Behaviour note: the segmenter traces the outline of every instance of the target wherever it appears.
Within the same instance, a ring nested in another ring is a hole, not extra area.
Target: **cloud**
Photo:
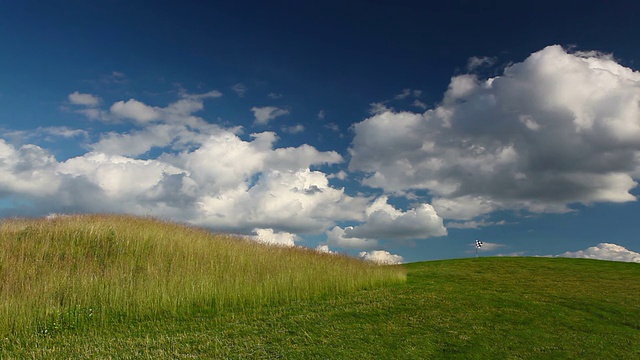
[[[195,137],[202,137],[200,133],[217,132],[221,128],[193,115],[204,108],[204,100],[224,96],[220,91],[213,90],[208,92],[199,94],[189,94],[184,91],[180,92],[180,99],[164,107],[153,107],[145,104],[135,99],[114,102],[108,111],[97,108],[80,109],[76,111],[86,116],[90,119],[102,121],[106,123],[118,123],[125,119],[133,120],[133,124],[140,128],[125,133],[109,132],[100,134],[100,141],[89,146],[95,151],[135,156],[146,152],[152,148],[173,145],[175,150],[195,142],[202,142]],[[239,126],[228,131],[239,131]]]
[[[54,194],[61,180],[56,176],[55,172],[57,163],[55,157],[46,150],[36,145],[28,144],[17,148],[9,144],[4,140],[0,138],[0,198],[4,195],[22,195],[49,196]]]
[[[343,190],[331,187],[325,173],[310,170],[309,166],[340,160],[340,155],[302,148],[272,149],[271,134],[256,134],[251,142],[241,140],[234,134],[223,132],[212,137],[195,149],[174,154],[166,153],[156,159],[142,160],[120,155],[92,152],[59,162],[45,150],[34,145],[26,145],[18,149],[0,141],[0,196],[20,196],[32,204],[31,215],[70,211],[87,212],[117,212],[164,217],[226,231],[248,234],[254,229],[272,229],[274,233],[320,233],[339,220],[353,221],[359,219],[367,200],[346,195]]]
[[[283,95],[279,93],[275,93],[271,92],[273,93],[269,93],[267,96],[272,99],[279,99],[283,97]]]
[[[479,56],[481,57],[474,56],[470,58],[469,57],[468,62],[466,67],[468,71],[473,71],[480,67],[489,67],[495,64],[497,60],[497,58],[493,57]]]
[[[101,82],[109,84],[119,84],[126,83],[128,80],[127,76],[122,72],[120,71],[113,71],[108,75],[104,76],[101,78]]]
[[[423,94],[421,90],[414,90],[406,88],[401,93],[395,96],[394,97],[395,100],[400,100],[405,99],[409,97],[419,97]]]
[[[331,254],[338,254],[337,252],[330,250],[329,246],[327,245],[318,245],[315,249],[317,252]]]
[[[223,96],[223,93],[217,90],[212,90],[208,92],[200,94],[190,94],[183,90],[180,93],[181,97],[185,99],[193,100],[198,101],[205,99],[212,98],[218,98]]]
[[[504,220],[495,222],[482,220],[477,221],[473,220],[472,221],[458,222],[448,222],[445,226],[449,229],[455,228],[462,229],[477,229],[483,227],[500,225],[504,225],[507,223]]]
[[[380,114],[387,112],[392,111],[392,109],[386,106],[387,105],[383,102],[374,102],[370,104],[370,106],[369,113],[373,115]]]
[[[47,135],[59,137],[68,138],[66,139],[77,137],[88,137],[88,132],[84,130],[78,129],[72,129],[68,127],[62,126],[52,126],[50,127],[44,127],[36,129],[36,132],[40,132]]]
[[[331,226],[338,220],[354,220],[359,218],[361,209],[366,200],[349,197],[343,191],[330,187],[325,174],[305,169],[297,171],[268,171],[262,174],[256,184],[250,187],[244,183],[224,191],[217,191],[213,186],[210,192],[199,199],[200,218],[193,220],[199,224],[212,227],[232,230],[245,229],[249,227],[271,228],[292,233],[318,233]]]
[[[411,96],[411,89],[403,89],[403,92],[395,96],[394,95],[394,99],[404,99],[410,96]]]
[[[300,240],[298,236],[294,234],[286,232],[274,232],[273,229],[256,229],[253,231],[257,234],[250,238],[259,242],[271,245],[275,245],[289,247],[294,247],[296,241]]]
[[[500,76],[483,80],[470,73],[453,77],[441,103],[423,113],[395,112],[382,105],[372,112],[372,116],[353,126],[355,135],[349,150],[350,156],[349,171],[365,173],[362,184],[389,192],[403,193],[408,191],[425,190],[433,197],[433,205],[442,217],[456,219],[468,219],[498,210],[512,209],[536,212],[568,212],[575,203],[590,204],[596,202],[624,202],[637,200],[629,191],[636,187],[640,171],[640,106],[640,74],[613,61],[611,57],[598,54],[570,54],[559,46],[549,46],[506,68]]]
[[[291,134],[296,134],[304,131],[305,129],[305,127],[301,124],[296,124],[298,125],[288,126],[284,126],[281,128],[283,132]]]
[[[145,123],[160,118],[161,115],[158,109],[147,105],[134,99],[131,99],[127,101],[119,101],[113,104],[110,109],[110,113],[114,115],[118,118],[124,118],[133,120],[140,123]]]
[[[124,134],[116,132],[111,132],[102,134],[98,142],[89,146],[96,152],[111,154],[116,154],[128,156],[136,156],[145,153],[155,147],[163,147],[171,143],[175,138],[177,128],[169,125],[159,125],[150,127],[143,130],[134,131]]]
[[[190,115],[204,109],[204,100],[209,99],[221,98],[223,95],[219,90],[212,90],[205,93],[193,94],[185,92],[183,89],[180,93],[180,99],[163,108],[154,107],[153,110],[157,111],[159,116],[164,120],[171,122],[181,122],[187,119],[190,124],[191,125],[201,119],[189,118]]]
[[[324,120],[326,115],[325,110],[320,110],[317,115],[318,119],[323,120]]]
[[[505,253],[507,254],[501,253],[499,253],[491,256],[508,257],[515,257],[528,256],[528,252],[526,251],[515,251],[517,252]]]
[[[341,170],[337,172],[338,173],[328,175],[328,178],[333,179],[331,178],[336,178],[340,180],[345,180],[348,176],[348,175],[345,171]]]
[[[468,220],[478,216],[490,213],[498,209],[499,205],[489,199],[478,196],[465,195],[460,197],[450,198],[437,198],[433,200],[432,204],[439,215],[447,219]]]
[[[565,252],[557,257],[582,258],[627,262],[640,263],[640,253],[629,250],[622,246],[610,243],[601,243],[596,246],[590,247],[584,250],[573,252]]]
[[[79,137],[88,138],[89,134],[87,131],[79,129],[74,129],[64,126],[50,126],[48,127],[39,127],[34,130],[24,130],[2,131],[2,136],[13,139],[14,142],[22,143],[36,139],[43,139],[46,141],[54,141],[58,138],[70,139],[72,138]]]
[[[76,108],[72,111],[83,115],[92,120],[106,120],[108,116],[107,116],[105,112],[98,109],[98,106],[102,103],[101,99],[97,96],[91,94],[85,93],[80,93],[76,91],[68,95],[69,102],[73,105],[82,106],[82,108]],[[63,110],[71,110],[65,107]]]
[[[415,107],[417,107],[421,109],[426,110],[428,107],[425,103],[417,99],[411,104]]]
[[[100,98],[91,94],[84,93],[80,93],[76,91],[71,94],[69,94],[68,98],[71,104],[92,107],[99,105],[101,101]]]
[[[277,117],[289,114],[289,110],[283,109],[277,107],[271,106],[264,107],[254,107],[250,110],[254,113],[255,120],[255,124],[265,125],[271,120]]]
[[[95,120],[108,121],[109,119],[108,114],[105,112],[96,108],[88,108],[84,109],[79,109],[74,112],[81,114],[91,120]]]
[[[447,231],[443,224],[443,221],[429,204],[422,204],[415,208],[405,211],[398,210],[389,204],[387,196],[382,196],[368,205],[359,221],[359,225],[342,227],[336,226],[325,232],[329,244],[340,247],[366,249],[376,247],[379,240],[386,240],[395,241],[400,240],[423,239],[446,235]]]
[[[241,83],[237,83],[231,87],[232,91],[234,91],[237,95],[239,97],[243,98],[248,90],[248,89],[245,85]]]
[[[403,263],[404,261],[403,257],[398,255],[392,254],[387,251],[381,250],[374,250],[376,251],[366,252],[364,251],[359,253],[360,257],[365,260],[374,262],[383,265],[394,265]]]
[[[47,150],[32,143],[17,147],[0,138],[0,199],[15,199],[25,206],[0,209],[0,215],[40,215],[69,212],[115,212],[156,216],[241,234],[271,235],[272,241],[286,242],[287,234],[321,233],[341,221],[359,221],[369,200],[363,197],[347,195],[343,189],[330,186],[328,175],[317,168],[343,162],[342,156],[334,151],[319,151],[310,145],[276,148],[277,135],[272,132],[255,133],[241,139],[239,128],[224,128],[210,123],[192,114],[202,109],[203,99],[218,96],[215,92],[196,95],[186,95],[165,107],[152,107],[135,99],[116,103],[113,113],[133,120],[136,127],[93,134],[91,138],[100,137],[97,142],[88,144],[90,152],[59,161]],[[68,129],[49,129],[62,136],[72,136],[76,133]],[[145,158],[137,158],[143,154],[154,154]]]
[[[335,123],[327,123],[329,124],[325,124],[324,127],[334,132],[339,133],[340,133],[340,127]]]
[[[363,224],[345,229],[344,237],[349,238],[386,239],[396,240],[409,239],[421,239],[446,235],[447,231],[443,224],[443,220],[438,215],[432,206],[428,204],[422,204],[415,208],[404,212],[398,210],[389,204],[387,196],[381,196],[368,207],[366,211],[366,217]]]
[[[338,226],[334,226],[331,230],[327,230],[325,233],[327,241],[330,245],[336,246],[344,248],[369,249],[378,246],[378,241],[374,239],[370,239],[353,237],[345,237],[345,230],[353,229],[353,227],[342,228]]]
[[[116,155],[108,155],[101,153],[88,153],[83,156],[72,158],[56,166],[56,171],[61,174],[65,174],[74,177],[82,176],[100,187],[110,199],[125,199],[137,196],[154,187],[162,177],[168,174],[180,174],[181,170],[168,164],[155,160],[138,160]]]

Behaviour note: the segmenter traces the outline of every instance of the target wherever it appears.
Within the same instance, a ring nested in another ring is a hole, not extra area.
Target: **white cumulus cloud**
[[[81,93],[76,91],[70,94],[69,94],[68,98],[71,104],[92,107],[96,106],[100,104],[100,98],[94,95],[86,93]]]
[[[351,157],[348,169],[365,173],[362,184],[389,192],[399,193],[421,189],[426,190],[433,196],[433,206],[443,218],[466,220],[501,209],[522,209],[534,212],[570,212],[572,203],[625,202],[637,199],[629,191],[635,187],[640,174],[640,74],[615,62],[611,57],[596,53],[569,53],[559,46],[549,46],[506,68],[500,76],[483,80],[469,73],[453,77],[441,104],[422,113],[396,112],[379,105],[369,118],[353,126],[355,135],[349,150]],[[487,59],[475,59],[472,66],[487,63]]]
[[[389,253],[388,251],[382,250],[375,250],[368,252],[364,251],[359,253],[360,257],[365,260],[374,262],[383,265],[394,265],[403,263],[404,261],[403,257],[399,255]]]
[[[340,247],[365,249],[376,247],[381,239],[391,241],[417,239],[423,239],[446,235],[447,231],[443,224],[443,220],[429,204],[421,204],[415,208],[404,211],[399,210],[389,204],[387,196],[381,196],[367,206],[364,211],[358,225],[342,227],[336,226],[325,232],[329,244]]]
[[[320,244],[322,245],[318,245],[315,249],[317,252],[331,254],[337,254],[337,252],[330,250],[330,248],[329,246],[325,244]]]
[[[283,246],[288,247],[292,247],[295,245],[295,241],[299,240],[298,236],[294,234],[286,232],[274,232],[273,229],[256,229],[253,231],[257,234],[251,238],[254,240],[263,243],[271,245]]]
[[[33,195],[36,196],[49,196],[55,194],[61,180],[55,173],[57,162],[54,156],[44,149],[38,146],[29,144],[17,148],[9,144],[4,140],[0,138],[0,198],[4,194]]]
[[[403,239],[419,239],[446,235],[447,231],[443,224],[443,219],[439,216],[431,205],[427,204],[422,204],[417,207],[403,212],[390,205],[386,196],[381,196],[366,209],[366,217],[363,224],[345,229],[344,237],[351,238],[384,239],[400,240]]]
[[[220,97],[220,93],[213,91],[202,94],[180,94],[181,98],[165,107],[153,107],[134,99],[114,103],[110,110],[95,109],[110,119],[117,118],[134,120],[129,129],[92,134],[91,138],[98,136],[99,140],[87,145],[90,151],[67,159],[58,160],[48,150],[33,144],[15,146],[0,138],[0,199],[20,199],[22,208],[0,208],[0,214],[45,215],[49,213],[78,212],[116,212],[163,217],[246,235],[254,234],[271,242],[284,243],[295,241],[297,234],[312,233],[320,234],[340,221],[359,221],[368,202],[367,198],[347,195],[344,190],[329,185],[329,175],[317,168],[343,162],[342,156],[333,151],[320,151],[309,145],[282,148],[276,147],[277,137],[273,132],[255,133],[241,139],[239,128],[222,128],[193,115],[204,107],[203,99]],[[61,129],[49,129],[65,137],[77,133]]]
[[[379,245],[377,239],[372,239],[352,237],[345,237],[345,231],[353,229],[353,227],[345,227],[344,229],[338,226],[335,226],[331,229],[326,231],[325,233],[327,241],[330,245],[344,248],[367,249],[373,248]]]
[[[140,123],[145,123],[160,118],[160,111],[153,107],[147,105],[134,99],[131,99],[127,101],[119,101],[113,104],[110,109],[110,112],[117,117],[131,119]]]
[[[179,174],[183,170],[160,161],[154,160],[141,160],[115,155],[108,155],[101,153],[88,153],[82,156],[75,157],[57,165],[56,169],[58,174],[64,174],[76,177],[82,176],[98,186],[112,199],[128,199],[144,193],[154,187],[162,177],[168,174]]]
[[[610,243],[601,243],[597,245],[583,250],[572,252],[566,252],[557,256],[561,257],[582,258],[627,262],[640,263],[640,253],[629,250],[622,246]]]

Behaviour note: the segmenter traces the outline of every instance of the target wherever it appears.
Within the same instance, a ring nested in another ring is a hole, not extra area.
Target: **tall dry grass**
[[[41,219],[10,219],[0,222],[0,333],[4,334],[31,331],[46,333],[61,329],[73,328],[89,323],[96,326],[115,319],[141,319],[149,316],[187,314],[196,308],[220,310],[251,306],[268,306],[330,293],[347,291],[406,280],[404,268],[379,266],[344,256],[321,254],[307,249],[266,246],[234,236],[213,234],[203,229],[147,218],[113,215],[78,215]]]

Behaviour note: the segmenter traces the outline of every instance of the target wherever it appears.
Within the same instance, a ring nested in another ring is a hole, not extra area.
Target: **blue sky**
[[[254,237],[261,241],[304,246],[388,261],[414,261],[475,256],[474,239],[483,240],[481,255],[562,255],[640,261],[637,227],[640,164],[640,49],[636,43],[640,27],[635,18],[640,5],[628,2],[572,5],[561,1],[520,4],[513,2],[386,2],[378,1],[322,2],[114,1],[13,1],[0,4],[0,216],[44,216],[51,213],[120,212],[161,217]]]

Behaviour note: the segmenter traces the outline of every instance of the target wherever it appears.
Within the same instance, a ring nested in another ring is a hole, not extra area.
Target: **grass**
[[[180,314],[166,312],[139,319],[109,318],[100,326],[88,326],[82,331],[64,329],[47,335],[38,332],[0,338],[0,358],[151,359],[233,358],[292,359],[635,359],[640,359],[640,303],[636,300],[640,291],[640,264],[557,258],[474,258],[406,264],[407,281],[334,293],[328,292],[315,296],[270,303],[265,306],[234,307],[224,311],[203,307],[194,307]]]
[[[323,254],[310,250],[261,245],[248,240],[226,235],[215,235],[202,229],[146,218],[123,216],[92,215],[88,216],[61,216],[49,219],[13,219],[0,222],[0,335],[26,334],[33,331],[45,334],[81,327],[88,323],[93,329],[114,320],[137,321],[166,315],[181,316],[198,309],[216,311],[265,306],[312,298],[324,294],[332,294],[404,280],[406,276],[403,269],[378,266],[348,257]]]

